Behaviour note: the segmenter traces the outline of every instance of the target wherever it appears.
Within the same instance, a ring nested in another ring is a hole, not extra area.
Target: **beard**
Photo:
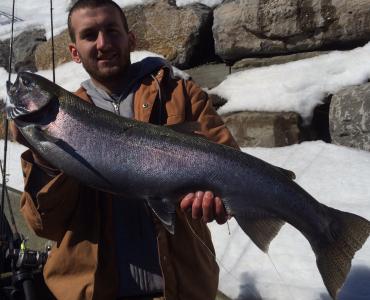
[[[80,57],[83,66],[86,71],[90,76],[92,78],[99,82],[110,82],[122,79],[122,78],[131,64],[130,57],[130,53],[127,55],[115,57],[110,61],[103,62],[98,59],[95,60],[87,59]]]

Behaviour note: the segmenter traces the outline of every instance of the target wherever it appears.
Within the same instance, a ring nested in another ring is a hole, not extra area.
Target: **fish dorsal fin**
[[[296,179],[296,176],[294,172],[290,170],[285,169],[280,167],[274,166],[275,169],[289,178],[289,179],[294,180]]]
[[[169,199],[156,197],[151,197],[147,199],[147,201],[149,206],[153,211],[158,218],[162,223],[165,228],[172,234],[174,234],[175,230],[176,209],[175,207]]]
[[[239,217],[235,216],[236,219],[239,225],[243,230],[258,247],[264,252],[268,253],[268,248],[271,242],[275,237],[278,233],[285,222],[279,219],[269,217],[260,219],[247,219],[244,217]]]

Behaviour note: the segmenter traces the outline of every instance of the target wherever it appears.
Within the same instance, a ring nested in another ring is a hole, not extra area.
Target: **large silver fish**
[[[235,218],[242,229],[262,251],[267,252],[270,243],[285,222],[289,223],[301,232],[307,239],[316,255],[317,265],[330,295],[335,298],[343,284],[351,266],[351,261],[356,251],[360,249],[370,234],[370,222],[359,216],[334,209],[321,204],[293,181],[291,172],[275,167],[261,160],[229,147],[213,143],[201,138],[176,132],[163,126],[157,126],[117,116],[86,103],[74,95],[42,77],[34,74],[24,72],[19,74],[16,83],[7,85],[11,104],[7,109],[8,117],[14,120],[16,125],[30,144],[42,157],[67,174],[92,187],[113,193],[133,196],[146,201],[170,232],[175,232],[175,210],[181,196],[188,192],[198,190],[211,190],[222,199],[227,212]]]

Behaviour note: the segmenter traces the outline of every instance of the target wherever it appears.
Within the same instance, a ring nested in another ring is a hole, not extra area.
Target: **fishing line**
[[[271,257],[269,253],[266,253],[277,274],[280,280],[284,286],[286,286],[290,299],[293,300],[295,299],[292,294],[288,284],[285,281],[283,277],[279,271],[278,270]]]
[[[237,282],[239,281],[239,279],[231,273],[231,271],[226,268],[216,256],[212,251],[205,243],[201,238],[195,231],[191,225],[188,219],[188,216],[185,212],[185,218],[188,225],[192,233],[196,238],[205,248],[211,256],[213,258],[214,258],[218,265],[225,271],[227,275],[231,277]],[[255,299],[260,299],[260,297],[251,289],[247,286],[246,286],[248,291],[252,294]]]
[[[51,30],[51,35],[52,59],[52,67],[53,79],[53,83],[55,83],[55,56],[54,41],[53,24],[53,7],[52,0],[50,0],[50,12]]]
[[[2,183],[1,206],[1,214],[2,218],[1,216],[0,230],[0,242],[2,239],[4,234],[5,237],[5,219],[4,211],[5,196],[5,192],[7,188],[6,184],[6,180],[7,154],[8,140],[9,122],[7,118],[5,118],[4,131],[5,129],[4,136],[4,152],[3,156],[2,175]],[[14,36],[15,8],[15,0],[13,0],[11,29],[10,48],[9,59],[8,63],[9,67],[9,72],[8,81],[10,84],[11,78],[12,67],[13,49]]]

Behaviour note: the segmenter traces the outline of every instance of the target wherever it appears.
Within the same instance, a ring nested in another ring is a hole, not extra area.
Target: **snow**
[[[304,300],[329,299],[328,295],[316,267],[314,254],[306,240],[300,233],[289,225],[285,225],[270,246],[269,255],[262,253],[239,228],[234,219],[229,220],[230,234],[226,225],[220,226],[214,223],[210,224],[220,268],[220,290],[233,299],[251,299],[278,300],[293,299]],[[217,87],[209,91],[228,99],[227,104],[220,109],[220,113],[248,110],[287,111],[297,111],[308,121],[314,106],[322,102],[325,96],[349,85],[359,84],[368,80],[370,69],[370,43],[362,47],[349,51],[337,51],[318,57],[276,66],[266,67],[232,74]],[[246,148],[242,150],[279,166],[294,171],[297,176],[296,182],[321,202],[332,207],[354,213],[370,219],[370,153],[320,142],[307,142],[302,144],[279,148]],[[354,257],[352,270],[340,295],[338,300],[370,300],[370,240]],[[24,20],[15,24],[17,33],[26,28],[41,27],[49,27],[49,9],[44,1],[25,0],[16,2],[16,16]],[[81,81],[89,77],[80,65],[71,62],[58,67],[56,71],[56,82],[68,90],[77,90]],[[26,148],[14,143],[9,143],[8,152],[8,186],[20,190],[24,188],[19,158],[20,154]],[[54,1],[54,18],[56,34],[65,28],[67,0]],[[0,67],[0,98],[6,99],[5,83],[8,78],[8,73]],[[9,36],[10,26],[2,16],[0,22],[0,41]],[[132,57],[133,62],[154,54],[146,52],[133,52]],[[1,0],[0,11],[11,12],[11,0]],[[127,6],[148,1],[131,1],[124,0],[116,2]],[[222,1],[202,1],[205,5],[214,6]],[[51,70],[39,72],[44,76],[51,79]],[[178,0],[177,5],[184,5],[195,2]],[[3,144],[0,140],[0,157],[3,158]]]
[[[220,114],[239,111],[293,111],[299,113],[307,123],[312,116],[313,110],[318,104],[322,104],[327,95],[335,93],[347,86],[356,85],[366,82],[370,76],[370,42],[364,46],[348,51],[334,51],[328,54],[279,65],[275,65],[238,72],[230,75],[221,84],[209,91],[209,93],[218,95],[227,99],[227,103],[218,110]]]

